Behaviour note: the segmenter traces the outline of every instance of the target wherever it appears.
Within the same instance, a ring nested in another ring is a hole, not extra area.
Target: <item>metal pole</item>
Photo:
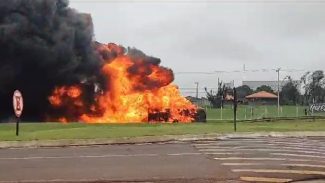
[[[300,116],[299,115],[299,111],[297,103],[296,105],[296,117]]]
[[[233,93],[234,97],[233,95],[233,101],[234,115],[234,131],[236,132],[237,131],[236,120],[237,115],[236,117],[237,109],[237,94],[235,86],[233,89]]]
[[[276,71],[277,72],[278,82],[278,86],[277,97],[278,99],[277,104],[278,114],[278,118],[280,115],[280,94],[279,96],[280,90],[280,84],[279,77],[280,73],[280,69],[279,67]]]
[[[199,82],[195,82],[196,86],[196,98],[198,98],[198,92]]]
[[[245,121],[247,118],[247,107],[245,107]]]
[[[16,122],[16,136],[19,136],[19,125],[20,119],[21,118],[17,117]]]
[[[223,118],[223,108],[221,104],[220,113],[221,121]]]

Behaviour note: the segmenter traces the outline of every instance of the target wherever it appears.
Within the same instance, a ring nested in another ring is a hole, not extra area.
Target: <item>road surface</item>
[[[100,182],[191,182],[195,183],[216,182],[289,182],[310,179],[325,179],[325,138],[284,138],[262,137],[260,138],[234,138],[219,140],[149,144],[125,145],[116,145],[81,147],[51,148],[7,149],[0,149],[0,183],[9,182]]]

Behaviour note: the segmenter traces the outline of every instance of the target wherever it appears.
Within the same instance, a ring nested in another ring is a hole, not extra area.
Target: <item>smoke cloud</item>
[[[11,100],[12,92],[16,89],[21,90],[23,94],[26,108],[25,107],[24,115],[27,120],[41,119],[49,105],[47,99],[54,87],[58,85],[66,85],[78,83],[97,74],[100,68],[100,60],[95,51],[93,41],[93,26],[91,16],[87,14],[80,13],[68,7],[68,0],[1,0],[0,3],[0,103],[1,118],[12,115]]]
[[[68,7],[69,3],[67,0],[0,0],[0,7],[0,118],[5,118],[13,116],[12,103],[12,92],[17,89],[21,91],[24,97],[25,107],[23,116],[25,120],[36,121],[54,119],[58,116],[64,115],[68,120],[77,120],[81,113],[92,113],[89,107],[94,105],[98,91],[109,91],[109,77],[102,72],[102,66],[120,56],[128,56],[134,64],[127,69],[129,79],[139,83],[132,89],[136,91],[153,90],[167,85],[172,82],[174,78],[173,73],[170,69],[159,66],[160,59],[148,56],[136,48],[125,48],[112,43],[105,45],[94,41],[92,18],[89,14],[80,13],[73,9]],[[67,91],[65,102],[69,104],[62,108],[55,108],[49,101],[49,97],[59,86],[75,86],[82,87],[82,95],[76,96],[77,102],[72,100]],[[94,115],[100,116],[102,112],[99,108]],[[160,70],[153,70],[153,66],[158,66]]]

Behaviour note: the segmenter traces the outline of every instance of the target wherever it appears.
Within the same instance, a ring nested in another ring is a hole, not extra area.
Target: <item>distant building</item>
[[[248,102],[249,105],[273,105],[277,104],[277,98],[279,98],[275,94],[264,91],[260,91],[260,92],[255,93],[247,96],[245,97]]]
[[[273,91],[277,91],[278,89],[278,81],[242,81],[242,85],[246,85],[250,87],[252,90],[256,90],[259,87],[263,85],[265,85],[271,87]],[[285,81],[279,81],[280,87],[280,92],[282,88],[288,81],[289,80],[287,80],[283,80]],[[292,81],[294,82],[298,84],[299,84],[299,81]],[[299,86],[298,87],[299,89]]]
[[[210,101],[206,98],[202,97],[203,98],[198,98],[190,96],[187,96],[186,99],[190,101],[194,104],[201,107],[211,106],[211,105]]]

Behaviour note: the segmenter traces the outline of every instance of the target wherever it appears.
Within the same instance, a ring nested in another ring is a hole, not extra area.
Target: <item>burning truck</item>
[[[105,80],[104,85],[98,84],[94,88],[95,91],[93,104],[85,103],[87,94],[85,87],[85,83],[77,85],[56,87],[51,95],[48,99],[54,110],[60,110],[56,119],[63,122],[74,121],[81,121],[89,123],[117,123],[160,122],[182,122],[205,121],[205,117],[197,114],[202,114],[202,110],[193,104],[180,94],[178,87],[172,83],[174,76],[172,70],[164,67],[160,66],[160,59],[148,56],[136,49],[132,48],[125,48],[112,43],[106,45],[97,43],[97,49],[103,62],[101,71],[102,75]],[[110,55],[109,58],[104,56]]]
[[[92,19],[89,14],[81,13],[69,7],[69,0],[40,0],[36,1],[18,0],[1,0],[0,5],[0,100],[0,109],[2,113],[2,118],[10,117],[12,113],[10,105],[10,95],[15,89],[19,89],[24,95],[26,106],[30,106],[24,112],[24,119],[32,121],[57,121],[66,122],[79,121],[89,123],[127,123],[155,121],[162,122],[190,122],[197,121],[197,116],[203,116],[201,110],[181,95],[177,86],[173,84],[174,76],[172,70],[160,65],[161,59],[150,56],[135,48],[127,48],[114,44],[104,44],[94,41],[94,36]]]

